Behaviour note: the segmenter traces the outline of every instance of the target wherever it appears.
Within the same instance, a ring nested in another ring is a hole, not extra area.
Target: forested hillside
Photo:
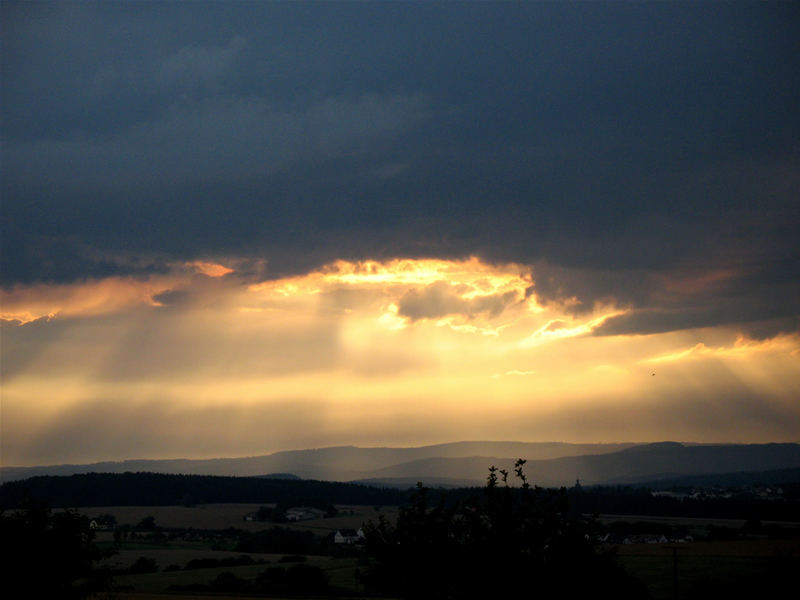
[[[7,508],[22,506],[28,498],[56,507],[143,505],[174,505],[204,503],[274,503],[313,504],[324,503],[372,505],[377,504],[400,504],[403,497],[402,491],[353,484],[310,480],[290,480],[244,477],[229,477],[190,475],[174,475],[150,473],[127,473],[121,474],[91,473],[65,477],[47,476],[6,483],[0,487],[0,507]]]
[[[409,502],[413,491],[345,483],[310,480],[295,480],[144,473],[100,474],[95,473],[62,477],[36,477],[21,481],[9,482],[0,487],[0,508],[15,508],[25,506],[30,500],[53,507],[129,506],[165,506],[219,503],[253,503],[295,505],[324,505],[337,504],[402,506]],[[574,511],[589,514],[597,513],[797,521],[800,514],[800,484],[788,481],[780,487],[773,486],[774,490],[780,490],[780,496],[763,498],[763,489],[749,485],[729,488],[723,492],[716,488],[683,497],[654,495],[648,486],[573,486],[565,490]],[[480,488],[431,489],[431,499],[452,504],[480,494]]]

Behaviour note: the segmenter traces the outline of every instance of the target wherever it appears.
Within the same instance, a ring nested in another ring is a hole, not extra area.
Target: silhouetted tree
[[[3,589],[21,593],[30,598],[56,598],[71,599],[84,598],[109,587],[111,580],[110,571],[96,568],[95,563],[105,556],[93,542],[94,533],[90,527],[88,518],[73,511],[65,511],[52,514],[48,508],[30,505],[27,509],[11,515],[0,514],[0,541],[3,551]]]
[[[140,522],[136,525],[136,529],[148,531],[152,531],[156,529],[155,519],[152,515],[148,515],[139,521]]]
[[[137,574],[152,573],[158,571],[158,565],[154,558],[143,556],[141,556],[129,567],[128,572],[131,574]]]
[[[569,597],[609,592],[620,598],[647,597],[646,588],[624,574],[609,555],[598,550],[593,520],[570,514],[565,488],[558,491],[531,486],[523,470],[525,460],[518,460],[513,474],[521,486],[514,488],[509,485],[507,472],[491,467],[482,496],[451,504],[443,497],[436,506],[429,506],[426,489],[419,485],[411,505],[401,509],[395,526],[383,518],[365,526],[366,567],[360,576],[369,590],[405,598],[456,599],[526,596],[543,593],[557,593]]]

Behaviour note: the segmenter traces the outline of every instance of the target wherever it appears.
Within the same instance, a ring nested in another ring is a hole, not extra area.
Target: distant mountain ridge
[[[533,459],[546,459],[585,454],[598,454],[616,451],[634,446],[634,443],[604,444],[575,444],[560,442],[515,442],[464,441],[409,448],[340,446],[317,449],[282,451],[254,457],[207,459],[177,459],[109,461],[89,464],[72,464],[26,467],[0,467],[0,479],[5,482],[40,475],[68,475],[92,472],[122,473],[127,472],[152,472],[172,474],[191,474],[241,476],[259,476],[272,473],[290,473],[303,478],[342,481],[371,478],[374,471],[406,462],[428,458],[457,458],[475,456],[523,457]]]
[[[687,445],[671,442],[635,446],[612,453],[563,457],[546,460],[529,460],[525,466],[525,471],[530,481],[542,486],[572,485],[577,480],[589,485],[596,484],[633,483],[676,476],[773,470],[800,467],[800,444],[721,445]],[[416,476],[420,478],[444,476],[460,479],[485,480],[488,464],[509,470],[513,468],[513,459],[502,457],[469,457],[449,459],[434,458],[406,463],[382,469],[372,478],[395,478]]]
[[[584,484],[622,484],[674,477],[800,468],[800,443],[687,445],[676,442],[644,444],[591,444],[503,442],[458,442],[411,448],[362,448],[350,446],[282,452],[256,457],[202,460],[177,459],[167,460],[138,460],[80,465],[65,465],[23,468],[5,467],[0,473],[4,482],[40,475],[68,475],[91,472],[119,473],[128,471],[237,476],[263,476],[267,474],[289,474],[306,479],[337,481],[352,481],[391,486],[422,481],[432,485],[480,485],[485,482],[489,465],[511,470],[517,457],[527,459],[525,471],[530,481],[543,486],[573,485],[578,478]]]
[[[659,478],[638,482],[639,485],[643,485],[655,490],[667,490],[675,488],[709,488],[714,486],[729,487],[754,486],[776,486],[788,483],[800,483],[800,468],[789,468],[785,469],[696,475],[685,475],[667,478]]]

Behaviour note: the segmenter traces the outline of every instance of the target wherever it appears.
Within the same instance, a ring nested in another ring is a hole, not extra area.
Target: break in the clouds
[[[536,284],[520,264],[489,265],[475,258],[464,261],[433,260],[339,261],[305,274],[254,282],[219,264],[174,264],[166,275],[24,287],[4,292],[3,363],[4,460],[11,464],[93,460],[98,458],[256,454],[282,448],[347,444],[423,443],[455,438],[650,440],[669,438],[711,441],[793,440],[800,423],[797,401],[800,336],[786,333],[762,340],[745,337],[733,326],[648,335],[591,335],[628,309],[603,303],[576,314],[567,303],[546,302],[528,289]]]
[[[719,374],[712,385],[638,390],[652,407],[671,400],[710,402],[724,393],[741,400],[732,414],[766,414],[759,437],[785,438],[785,399],[797,390],[797,376],[781,361],[796,360],[800,290],[800,110],[799,6],[789,3],[686,4],[458,3],[171,3],[3,2],[0,42],[2,149],[0,237],[3,329],[4,423],[18,413],[4,407],[52,389],[62,396],[72,387],[45,381],[45,371],[75,374],[74,403],[119,398],[127,410],[146,401],[173,416],[195,410],[189,381],[226,371],[251,382],[277,374],[347,372],[381,387],[352,393],[375,401],[373,422],[411,423],[420,388],[409,389],[401,378],[417,379],[448,407],[441,417],[467,410],[463,428],[415,436],[413,426],[393,440],[507,436],[466,426],[491,421],[487,406],[463,401],[459,361],[437,371],[447,355],[483,356],[471,369],[523,403],[523,386],[555,374],[525,354],[570,348],[585,395],[556,381],[549,401],[531,401],[536,419],[564,424],[594,397],[594,381],[661,356],[682,356],[670,366],[742,359],[724,349],[766,347],[752,360],[779,382],[749,373],[747,393]],[[326,375],[316,388],[299,379],[268,401],[346,410],[324,396],[335,382]],[[174,377],[158,391],[112,386],[115,377],[125,384],[173,369]],[[407,273],[378,280],[363,278],[370,269]],[[597,362],[608,344],[627,358]],[[63,399],[61,415],[90,414]],[[683,437],[698,439],[698,421],[690,421]],[[216,392],[209,406],[243,394]],[[664,437],[643,426],[639,439]],[[324,434],[319,438],[347,442],[346,434]]]
[[[398,313],[413,320],[428,318],[438,318],[453,314],[464,314],[470,316],[481,313],[487,313],[493,316],[500,314],[507,305],[517,299],[518,294],[513,291],[493,294],[482,294],[464,299],[462,295],[464,290],[445,281],[437,281],[420,291],[413,289],[404,294],[398,301]]]

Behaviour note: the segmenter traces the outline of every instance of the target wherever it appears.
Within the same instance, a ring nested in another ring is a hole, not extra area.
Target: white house
[[[293,507],[286,510],[285,517],[288,521],[294,521],[316,519],[321,519],[325,517],[325,511],[312,507]]]
[[[363,529],[359,528],[357,531],[353,529],[345,529],[337,530],[334,536],[334,542],[337,544],[353,544],[358,542],[364,538],[364,534]]]

